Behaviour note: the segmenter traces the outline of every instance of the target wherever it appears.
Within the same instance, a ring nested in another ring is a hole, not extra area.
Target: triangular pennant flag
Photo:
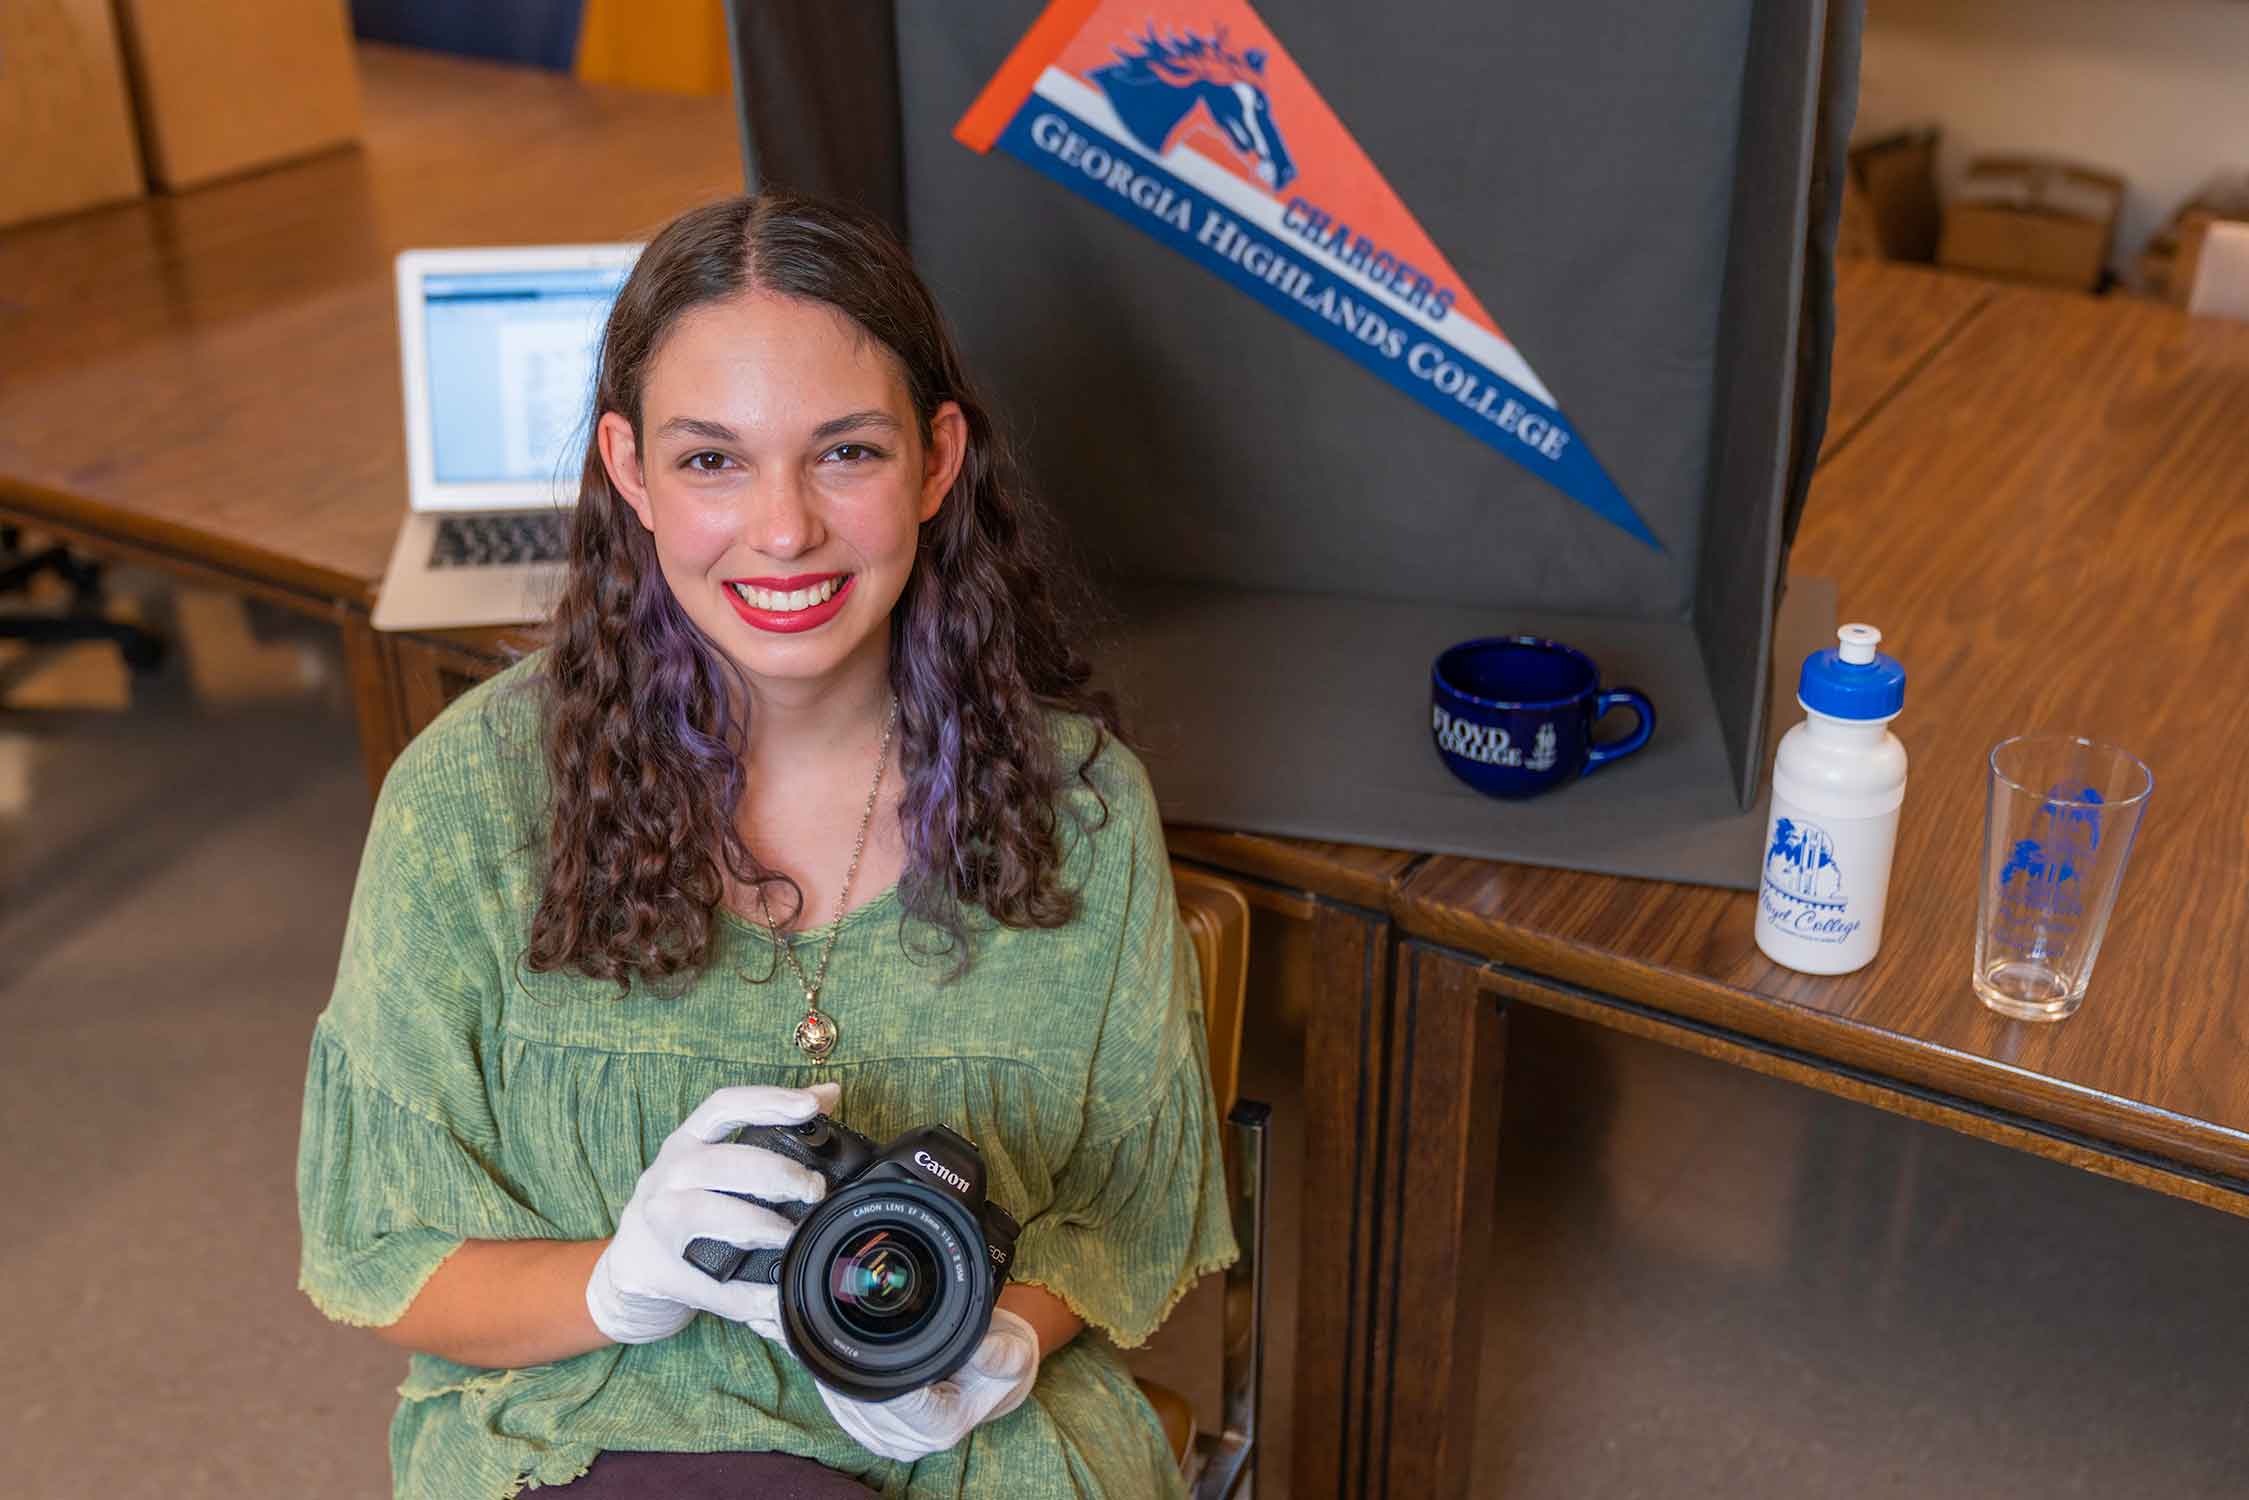
[[[1244,0],[1052,0],[955,128],[956,139],[982,153],[996,146],[1183,253],[1652,547],[1661,545],[1588,450],[1550,393]]]

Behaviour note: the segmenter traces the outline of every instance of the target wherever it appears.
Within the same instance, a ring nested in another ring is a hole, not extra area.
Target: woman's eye
[[[705,450],[689,455],[685,462],[687,467],[698,472],[713,473],[722,471],[727,462],[725,455],[709,450]]]
[[[826,454],[826,458],[848,464],[863,462],[879,456],[877,450],[866,444],[850,442],[837,445]]]

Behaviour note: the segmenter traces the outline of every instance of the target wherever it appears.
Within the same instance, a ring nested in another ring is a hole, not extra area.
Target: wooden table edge
[[[376,583],[234,541],[219,541],[192,527],[144,515],[7,475],[0,475],[0,515],[15,523],[56,533],[67,542],[100,554],[117,557],[327,617],[339,609],[365,613],[373,607]]]
[[[1597,992],[1486,961],[1480,971],[1484,985],[1504,997],[1922,1121],[2134,1185],[2146,1187],[2239,1216],[2249,1217],[2249,1181],[2177,1160],[2154,1151],[2126,1147],[1990,1104],[1893,1078]]]
[[[1376,915],[1387,915],[1409,879],[1430,856],[1369,846],[1341,846],[1365,850],[1371,858],[1367,867],[1347,863],[1331,855],[1315,841],[1298,841],[1285,837],[1166,822],[1167,841],[1172,855],[1234,874],[1256,878],[1284,891],[1295,891],[1360,908]],[[1383,872],[1373,866],[1394,860],[1397,867]]]
[[[1655,968],[1607,952],[1461,917],[1415,900],[1410,882],[1392,912],[1400,934],[1451,949],[1514,986],[1536,987],[1517,998],[1626,1030],[1619,1017],[1635,1016],[1639,1034],[1995,1140],[2249,1217],[2249,1139],[2217,1133],[2207,1124],[2037,1075],[2010,1074],[2013,1088],[1991,1076],[1995,1065],[1691,975]],[[1962,1003],[1975,1003],[1963,980]]]

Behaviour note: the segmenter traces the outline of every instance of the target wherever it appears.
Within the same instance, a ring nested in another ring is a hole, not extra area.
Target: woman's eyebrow
[[[814,429],[810,440],[816,444],[850,431],[867,428],[877,428],[895,433],[900,425],[893,415],[879,409],[866,409],[828,420]]]
[[[673,417],[661,425],[657,432],[658,438],[679,435],[699,437],[715,441],[732,443],[739,441],[738,434],[731,428],[721,423],[692,417]]]
[[[810,441],[820,443],[847,432],[872,428],[895,433],[901,426],[895,417],[881,409],[866,409],[829,419],[812,430]],[[741,439],[736,431],[723,423],[692,417],[676,416],[661,424],[656,435],[660,438],[681,435],[728,443],[738,443]]]

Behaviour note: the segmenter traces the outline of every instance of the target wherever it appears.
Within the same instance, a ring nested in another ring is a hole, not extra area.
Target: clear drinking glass
[[[2033,734],[2008,739],[1991,750],[1983,876],[1973,984],[1982,1001],[2003,1015],[2026,1020],[2057,1020],[2075,1012],[2084,996],[2153,782],[2145,764],[2116,746],[2062,734]]]

